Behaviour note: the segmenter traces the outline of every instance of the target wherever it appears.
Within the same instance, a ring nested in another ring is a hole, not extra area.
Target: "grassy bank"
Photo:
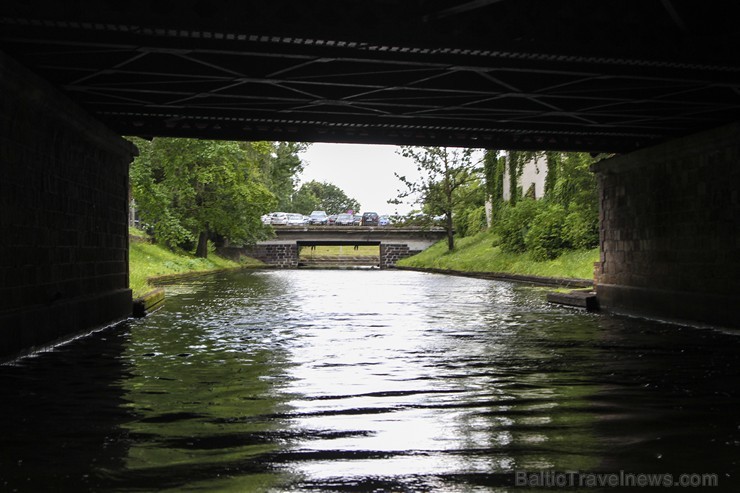
[[[465,271],[500,272],[515,274],[567,278],[593,279],[593,265],[599,258],[599,249],[574,251],[570,251],[553,260],[540,262],[532,260],[528,254],[513,254],[501,252],[500,247],[495,246],[497,238],[493,233],[484,232],[475,236],[456,239],[454,252],[448,252],[445,240],[434,245],[418,255],[399,261],[397,265],[412,267],[446,269]]]
[[[130,266],[130,286],[133,291],[133,296],[138,297],[154,288],[148,281],[149,278],[165,275],[195,272],[204,272],[253,265],[263,265],[259,261],[252,259],[247,259],[240,263],[229,260],[210,253],[207,259],[198,258],[187,252],[174,252],[162,246],[143,242],[131,242],[129,256]]]

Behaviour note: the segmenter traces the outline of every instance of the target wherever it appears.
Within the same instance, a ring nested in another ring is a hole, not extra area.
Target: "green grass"
[[[313,249],[310,247],[303,247],[300,251],[300,258],[310,258],[316,256],[371,256],[379,256],[379,246],[360,245],[356,251],[352,245],[334,246],[323,246],[319,245]]]
[[[472,237],[456,239],[454,252],[447,251],[446,240],[441,241],[419,254],[398,262],[398,266],[445,269],[464,271],[498,272],[527,275],[568,278],[593,279],[593,263],[599,260],[599,249],[570,251],[553,260],[547,261],[535,261],[527,254],[513,254],[501,252],[500,246],[492,246],[497,243],[497,238],[493,233],[484,232]]]
[[[162,246],[148,243],[136,242],[131,242],[129,254],[130,284],[134,297],[141,296],[155,287],[149,282],[149,278],[165,275],[212,271],[238,267],[263,265],[255,259],[245,258],[239,263],[220,257],[210,252],[207,259],[198,258],[187,252],[174,252]]]

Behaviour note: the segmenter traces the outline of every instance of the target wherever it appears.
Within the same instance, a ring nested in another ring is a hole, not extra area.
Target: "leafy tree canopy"
[[[265,237],[269,230],[262,225],[260,216],[275,207],[277,200],[266,184],[260,165],[274,153],[273,145],[265,142],[245,143],[191,139],[157,138],[150,141],[133,137],[132,141],[139,147],[140,154],[132,163],[130,176],[133,195],[137,202],[142,220],[151,227],[157,240],[174,248],[198,241],[197,256],[207,256],[207,239],[213,235],[220,235],[234,242],[251,243]]]
[[[416,203],[422,203],[426,212],[433,215],[444,215],[448,241],[448,250],[454,249],[453,212],[458,205],[469,200],[469,194],[476,193],[477,187],[473,185],[482,175],[483,169],[480,161],[475,158],[475,149],[467,149],[440,147],[415,147],[405,146],[400,149],[400,154],[414,161],[420,174],[419,179],[414,181],[395,173],[396,177],[405,185],[405,189],[399,190],[397,198],[388,202],[397,204],[409,198]]]
[[[289,142],[259,143],[243,142],[242,146],[258,164],[262,179],[267,187],[275,196],[277,200],[276,210],[287,211],[292,209],[292,197],[297,186],[297,176],[304,170],[304,164],[298,155],[308,148],[309,144]],[[259,148],[255,153],[253,147],[258,144],[265,144],[269,146],[266,152]]]
[[[339,214],[351,209],[356,212],[360,210],[360,204],[356,199],[348,197],[344,191],[335,185],[327,182],[320,182],[313,180],[302,185],[293,197],[293,203],[292,210],[302,214],[308,214],[315,210],[323,210],[330,214]]]

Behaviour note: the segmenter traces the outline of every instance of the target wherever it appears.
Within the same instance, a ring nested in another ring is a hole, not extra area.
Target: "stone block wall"
[[[380,248],[380,268],[393,267],[398,260],[420,253],[421,250],[411,250],[407,244],[389,244],[381,243]]]
[[[297,243],[277,243],[275,244],[261,244],[247,249],[246,253],[251,256],[268,264],[281,268],[294,268],[298,266],[299,254]]]
[[[597,267],[597,291],[601,306],[616,311],[668,319],[689,320],[727,326],[740,326],[735,308],[740,305],[740,161],[740,125],[735,124],[600,162],[593,166],[600,187],[601,257]]]
[[[110,131],[43,81],[0,53],[0,359],[28,351],[129,316],[131,312],[131,293],[128,287],[128,166],[135,152],[132,145]]]

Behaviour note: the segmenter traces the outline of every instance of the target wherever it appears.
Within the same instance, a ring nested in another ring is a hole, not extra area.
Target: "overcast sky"
[[[418,176],[414,162],[397,154],[398,146],[385,145],[333,144],[315,143],[310,146],[309,150],[300,155],[306,166],[300,177],[301,184],[312,180],[329,182],[341,188],[348,196],[357,200],[361,205],[361,212],[376,212],[380,214],[406,213],[417,206],[388,204],[387,200],[397,197],[397,190],[404,187],[394,175],[394,171],[408,177]]]

